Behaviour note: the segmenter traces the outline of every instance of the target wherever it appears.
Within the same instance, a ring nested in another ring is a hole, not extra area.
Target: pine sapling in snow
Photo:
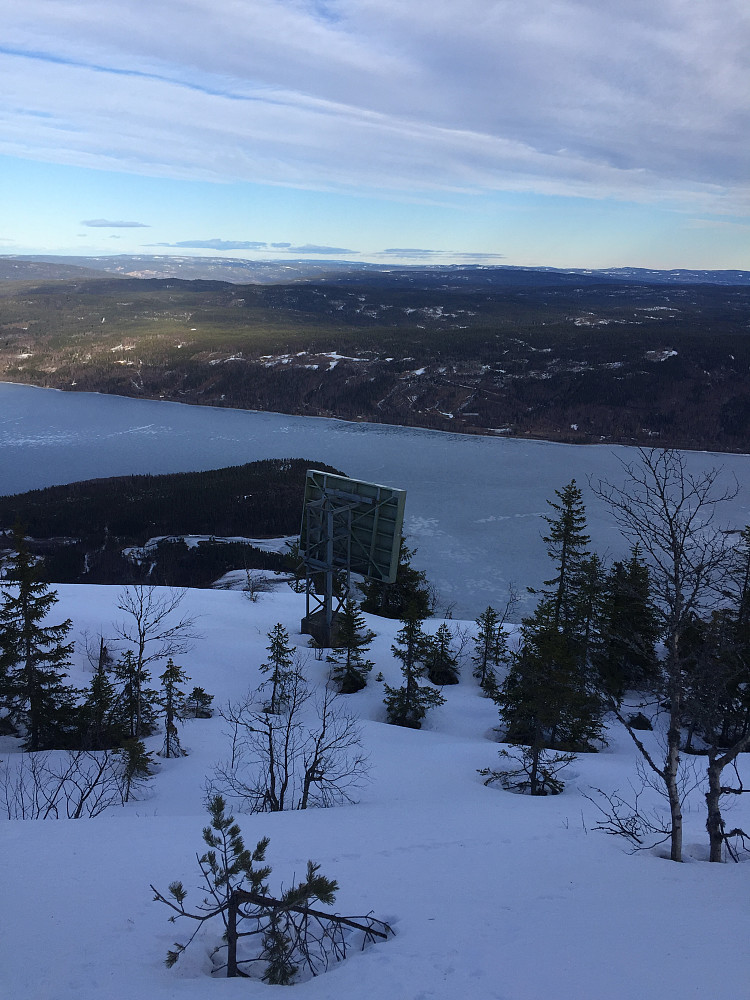
[[[346,957],[348,949],[355,940],[360,947],[386,938],[393,933],[387,924],[372,917],[345,917],[318,909],[316,904],[333,905],[338,884],[321,874],[319,865],[308,861],[305,879],[273,898],[267,884],[272,870],[265,862],[269,838],[260,839],[252,852],[245,847],[239,826],[228,812],[223,798],[217,794],[209,800],[210,825],[203,829],[203,839],[207,849],[198,859],[205,897],[192,911],[186,908],[187,892],[180,881],[171,882],[165,895],[151,885],[155,899],[173,909],[172,922],[184,916],[197,922],[197,927],[185,944],[177,942],[167,953],[166,964],[172,968],[206,922],[220,918],[224,927],[223,941],[213,952],[215,973],[226,971],[227,978],[255,976],[270,984],[289,985],[301,974],[315,976]]]

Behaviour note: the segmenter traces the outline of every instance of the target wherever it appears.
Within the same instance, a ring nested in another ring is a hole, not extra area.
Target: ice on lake
[[[351,476],[407,490],[406,529],[410,546],[418,548],[416,561],[439,591],[441,607],[451,606],[456,617],[475,617],[487,604],[500,605],[512,582],[524,593],[527,586],[539,586],[551,573],[542,537],[548,498],[574,477],[583,490],[593,547],[603,556],[618,557],[627,551],[607,512],[588,489],[589,478],[623,481],[622,462],[637,460],[636,450],[612,445],[578,446],[516,439],[470,436],[411,428],[198,406],[87,393],[71,393],[0,383],[0,493],[7,494],[81,479],[140,473],[162,473],[209,469],[274,457],[297,457],[331,464]],[[688,464],[693,471],[721,465],[728,480],[735,476],[741,488],[737,498],[726,505],[724,521],[735,528],[750,522],[750,461],[748,456],[689,452]]]

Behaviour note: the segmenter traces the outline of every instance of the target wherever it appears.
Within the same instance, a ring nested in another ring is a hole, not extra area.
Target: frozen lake
[[[500,605],[511,581],[522,591],[552,574],[541,537],[546,500],[574,477],[583,490],[593,545],[602,555],[621,555],[625,549],[606,512],[587,489],[588,476],[623,481],[621,462],[637,459],[635,450],[616,446],[574,446],[514,439],[465,436],[410,428],[196,406],[85,393],[71,393],[0,383],[0,493],[8,494],[81,479],[140,473],[161,473],[209,469],[271,457],[299,457],[336,466],[350,476],[407,489],[406,530],[410,544],[419,548],[415,564],[424,569],[439,591],[442,607],[453,603],[455,617],[475,617],[487,604]],[[735,476],[742,487],[737,499],[726,505],[725,522],[741,527],[750,521],[750,457],[689,452],[691,469],[722,466],[728,477]]]

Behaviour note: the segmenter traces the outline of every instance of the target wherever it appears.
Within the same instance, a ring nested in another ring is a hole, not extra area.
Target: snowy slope
[[[590,787],[625,788],[635,763],[627,736],[613,730],[606,750],[577,759],[564,795],[537,800],[485,787],[476,770],[496,763],[496,710],[479,694],[466,664],[462,684],[444,691],[448,704],[430,713],[425,731],[415,732],[385,725],[381,686],[372,676],[368,688],[346,701],[361,717],[373,769],[356,806],[239,818],[248,844],[268,834],[272,890],[302,874],[307,858],[321,862],[323,872],[341,883],[335,907],[341,912],[374,914],[391,922],[397,936],[352,957],[324,976],[291,987],[286,995],[314,1000],[449,1000],[653,1000],[750,997],[746,964],[750,925],[750,864],[709,865],[700,791],[686,819],[686,864],[676,865],[654,853],[628,854],[623,843],[593,831],[596,810],[583,795]],[[92,821],[0,822],[3,894],[0,903],[0,995],[11,1000],[197,1000],[274,996],[282,988],[246,980],[210,980],[208,954],[219,933],[205,930],[171,971],[162,964],[166,950],[189,933],[184,924],[170,925],[166,908],[151,901],[149,882],[163,888],[178,878],[190,889],[197,885],[195,855],[202,850],[203,778],[226,749],[221,718],[186,722],[181,735],[190,756],[164,761],[145,798]],[[285,589],[251,604],[238,592],[188,591],[184,607],[197,616],[203,637],[181,661],[195,683],[214,694],[216,705],[256,685],[269,630],[280,620],[304,652],[306,638],[298,634],[304,599]],[[112,634],[118,588],[60,586],[55,621],[71,616],[77,632]],[[389,651],[398,623],[370,617],[367,622],[378,634],[371,655],[389,683],[398,681],[398,666]],[[312,682],[323,682],[326,666],[309,655],[306,671]],[[750,807],[742,803],[731,815],[732,823],[750,828]],[[70,679],[82,685],[88,676],[80,658]],[[0,757],[13,752],[13,741],[5,740]]]

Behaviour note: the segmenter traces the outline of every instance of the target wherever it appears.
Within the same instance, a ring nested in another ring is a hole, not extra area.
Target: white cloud
[[[0,114],[0,152],[167,176],[250,181],[317,188],[400,192],[510,190],[693,203],[718,212],[736,212],[750,204],[747,136],[750,132],[750,25],[744,0],[717,0],[713,3],[578,0],[334,0],[323,7],[313,0],[222,0],[163,0],[147,9],[135,0],[86,6],[72,0],[27,0],[4,12],[4,107]]]
[[[388,248],[378,252],[374,256],[386,258],[437,260],[448,257],[452,260],[475,261],[484,261],[492,259],[504,259],[506,255],[499,253],[473,252],[413,248]]]
[[[82,220],[81,225],[92,228],[149,228],[148,224],[132,221],[113,221],[105,219]]]
[[[356,254],[359,252],[350,249],[323,245],[306,244],[298,246],[290,246],[286,248],[286,252],[293,254],[330,254],[334,255],[349,254]]]
[[[216,238],[212,239],[197,239],[181,241],[173,243],[160,243],[150,245],[157,246],[174,248],[209,249],[221,251],[232,250],[256,250],[265,248],[268,245],[264,242],[254,241],[235,241]]]

